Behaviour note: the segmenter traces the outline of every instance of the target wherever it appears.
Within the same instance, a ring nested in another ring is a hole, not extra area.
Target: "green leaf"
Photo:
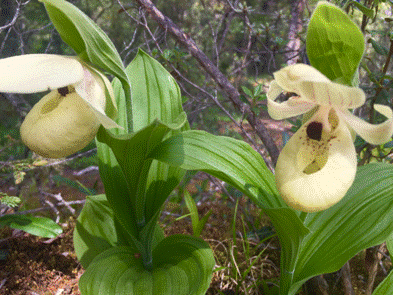
[[[143,251],[143,245],[134,238],[127,235],[127,233],[117,220],[107,200],[105,195],[97,195],[95,196],[89,196],[86,198],[86,202],[77,220],[73,238],[75,251],[79,261],[80,261],[84,268],[87,268],[91,262],[96,256],[105,251],[116,246],[129,246],[136,251]],[[160,227],[153,224],[156,229],[152,241],[153,250],[156,246],[164,237]]]
[[[253,92],[252,94],[251,90],[244,86],[241,87],[243,91],[247,96],[251,98],[254,97]]]
[[[153,122],[157,119],[166,124],[171,124],[183,116],[185,120],[183,125],[177,130],[169,131],[165,138],[169,137],[178,132],[190,129],[188,122],[185,118],[185,114],[182,107],[182,101],[180,89],[175,80],[165,68],[157,61],[141,50],[139,50],[137,55],[127,68],[127,73],[132,85],[132,92],[133,102],[132,107],[134,132],[140,130]],[[161,207],[163,203],[172,191],[178,184],[184,175],[184,170],[154,160],[151,164],[146,185],[145,195],[147,208],[146,207],[147,220],[151,218]]]
[[[197,233],[197,229],[199,222],[199,216],[197,208],[195,202],[187,190],[185,190],[184,193],[184,199],[187,207],[190,213],[192,224],[194,237],[198,237],[200,233],[200,231],[198,235]]]
[[[374,17],[374,10],[367,7],[360,3],[356,1],[352,0],[351,3],[357,8],[365,15],[371,19],[375,18]],[[378,6],[377,4],[376,6]]]
[[[281,248],[281,257],[280,266],[281,270],[280,285],[280,294],[287,294],[293,282],[293,277],[295,270],[297,260],[301,247],[303,239],[310,233],[309,229],[305,227],[293,209],[287,208],[278,208],[276,209],[265,209],[265,213],[269,216],[279,237]]]
[[[0,217],[0,228],[7,226],[12,227],[10,228],[22,230],[30,234],[46,238],[54,238],[63,232],[62,228],[52,220],[48,218],[42,217],[38,217],[22,215],[17,215],[14,214],[10,215],[5,215]]]
[[[128,84],[128,79],[121,59],[114,45],[105,33],[89,18],[85,14],[72,4],[63,0],[39,0],[44,4],[50,18],[62,38],[68,45],[74,49],[81,59],[98,67],[118,77],[124,84]]]
[[[123,196],[129,196],[129,192],[126,179],[119,165],[113,152],[107,144],[99,142],[96,138],[97,154],[99,161],[99,166],[100,176],[105,188],[106,196],[115,215],[123,227],[131,237],[137,237],[137,230],[135,224],[134,214],[129,213],[133,212],[132,205],[128,199]],[[116,129],[110,130],[114,134],[127,134],[128,132],[127,101],[121,84],[118,79],[114,79],[112,84],[118,109],[118,116],[115,120],[120,126],[124,126],[125,130]],[[116,202],[122,202],[122,206],[116,206]]]
[[[127,131],[132,133],[120,132],[114,133],[101,129],[97,137],[102,143],[98,143],[98,153],[100,161],[100,170],[107,194],[108,200],[121,224],[127,231],[131,237],[137,238],[143,245],[142,253],[147,264],[150,260],[148,255],[155,233],[156,228],[155,224],[159,216],[158,212],[165,200],[180,181],[184,174],[184,170],[149,158],[150,151],[165,138],[176,132],[189,129],[187,118],[182,108],[180,90],[173,78],[159,63],[139,49],[138,54],[126,69],[133,86],[132,90],[133,104],[128,104],[121,85],[116,78],[113,84],[119,110],[119,119],[127,127]],[[127,114],[133,112],[131,124]]]
[[[181,169],[170,167],[163,163],[144,158],[147,150],[153,146],[151,135],[159,142],[161,136],[170,135],[170,126],[177,128],[184,124],[181,129],[189,128],[181,104],[181,97],[179,88],[171,75],[156,61],[141,50],[126,69],[133,86],[132,90],[133,104],[128,103],[122,86],[116,78],[113,82],[113,87],[119,111],[117,123],[122,126],[127,126],[126,130],[108,133],[99,131],[102,140],[108,139],[114,145],[120,144],[115,149],[122,165],[122,169],[111,148],[105,143],[97,142],[101,178],[103,180],[108,200],[120,222],[132,236],[137,236],[136,219],[136,211],[141,222],[147,222],[160,209],[163,202],[180,180],[184,173]],[[144,130],[144,134],[125,136],[128,132],[140,131],[149,124],[155,124],[155,128],[151,126],[149,130]],[[139,184],[139,205],[136,209],[136,189]],[[132,120],[129,123],[129,113],[133,113]],[[141,209],[146,203],[151,207]],[[117,134],[126,137],[116,139]],[[128,144],[124,142],[134,137]],[[158,123],[157,119],[165,123]],[[177,118],[181,121],[176,123]]]
[[[167,135],[169,131],[178,129],[183,126],[186,120],[186,116],[183,112],[178,118],[178,122],[168,125],[166,125],[158,121],[152,123],[143,129],[133,134],[123,135],[115,135],[101,127],[97,135],[98,140],[107,144],[111,147],[121,168],[127,183],[128,193],[128,198],[131,210],[128,214],[133,214],[138,224],[143,226],[149,220],[145,215],[153,216],[156,212],[146,212],[146,194],[148,174],[152,160],[148,155],[163,139]],[[119,212],[124,205],[123,196],[114,196],[111,200],[112,206],[117,207]]]
[[[209,218],[212,214],[213,212],[211,208],[199,221],[193,232],[193,234],[195,237],[199,237],[201,235],[202,231],[204,228]]]
[[[21,199],[19,197],[15,196],[10,196],[4,193],[0,192],[0,204],[7,205],[5,206],[12,207],[16,207],[21,203]]]
[[[253,97],[254,95],[254,97],[258,97],[262,92],[263,90],[263,86],[262,84],[258,84],[254,89]]]
[[[190,214],[189,214],[191,218],[193,230],[193,236],[198,237],[200,236],[203,229],[208,219],[212,213],[212,210],[209,210],[200,220],[199,218],[199,214],[194,200],[191,196],[187,190],[185,190],[184,193],[184,199],[187,207],[190,212]]]
[[[128,247],[115,247],[108,250],[99,255],[94,259],[80,279],[79,286],[82,295],[93,295],[97,294],[106,295],[124,294],[137,295],[162,294],[175,295],[204,295],[209,286],[213,269],[215,262],[213,254],[208,244],[201,239],[193,237],[181,235],[173,235],[162,240],[154,250],[153,255],[154,264],[152,270],[148,270],[144,268],[140,254],[133,249]]]
[[[132,106],[133,118],[133,132],[140,130],[153,122],[157,119],[166,124],[171,124],[183,113],[181,93],[178,85],[175,80],[165,68],[158,62],[139,48],[138,53],[126,69],[130,81],[132,86],[132,94],[133,102]],[[187,122],[182,130],[188,130],[189,126]]]
[[[78,216],[76,225],[73,236],[73,241],[76,254],[83,267],[87,268],[91,261],[100,253],[118,244],[118,238],[116,230],[113,211],[110,207],[105,195],[97,195],[95,196],[89,196],[86,198],[86,202],[79,216]]]
[[[375,52],[381,55],[387,55],[389,51],[386,47],[380,44],[373,39],[371,38],[369,38],[368,41],[368,43],[371,43],[373,48],[374,48]]]
[[[337,271],[351,258],[362,250],[380,244],[388,239],[392,232],[391,222],[393,218],[393,166],[389,164],[374,163],[359,168],[354,183],[345,196],[338,204],[324,211],[307,214],[304,224],[310,231],[303,241],[297,258],[292,287],[288,294],[295,294],[297,289],[307,280],[312,277],[320,274]]]
[[[267,168],[261,156],[246,143],[242,141],[227,137],[213,135],[206,132],[193,130],[183,132],[168,139],[161,144],[152,152],[150,156],[156,159],[177,167],[189,170],[202,170],[232,185],[250,198],[262,208],[270,208],[287,207],[279,195],[275,186],[274,177],[270,170]]]
[[[135,58],[126,69],[131,81],[133,102],[132,106],[133,122],[127,123],[127,112],[131,111],[125,101],[125,97],[120,84],[116,79],[113,83],[114,90],[118,101],[119,114],[118,123],[123,126],[132,126],[133,130],[127,132],[137,132],[132,135],[126,135],[120,132],[113,134],[103,131],[99,133],[99,138],[107,142],[98,145],[98,152],[101,163],[100,169],[105,187],[109,187],[110,193],[107,189],[107,197],[123,226],[127,227],[126,224],[135,223],[135,219],[142,224],[148,222],[161,207],[166,198],[179,182],[185,172],[181,169],[170,167],[166,164],[146,158],[151,149],[164,138],[171,135],[175,129],[182,130],[190,129],[185,114],[182,109],[180,89],[170,74],[156,61],[141,50],[139,50]],[[129,196],[126,201],[121,197],[125,195]],[[115,153],[105,144],[110,144]],[[122,167],[120,172],[119,162]],[[122,134],[123,137],[116,136]],[[122,183],[118,183],[119,178]]]
[[[389,252],[390,256],[393,256],[393,231],[392,234],[387,238],[386,243],[387,248]]]
[[[353,78],[358,67],[364,51],[364,38],[362,33],[355,23],[342,10],[327,2],[320,2],[316,8],[310,20],[307,33],[306,46],[307,52],[311,65],[317,69],[331,80],[342,84],[351,85]]]

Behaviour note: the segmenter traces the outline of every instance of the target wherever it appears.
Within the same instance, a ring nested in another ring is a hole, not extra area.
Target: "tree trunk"
[[[291,21],[289,29],[288,38],[289,41],[286,48],[286,53],[285,55],[288,65],[294,64],[298,62],[300,58],[300,48],[301,44],[299,34],[303,27],[302,18],[304,9],[306,4],[306,0],[298,0],[294,1],[291,7]]]

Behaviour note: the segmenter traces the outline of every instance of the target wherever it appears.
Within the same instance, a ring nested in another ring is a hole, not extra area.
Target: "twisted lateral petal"
[[[274,101],[284,90],[274,81],[272,81],[269,90],[267,94],[268,112],[271,117],[276,120],[279,120],[299,115],[307,112],[317,105],[311,102],[300,97],[294,96],[296,97],[290,97],[287,101],[280,103]]]
[[[370,143],[375,145],[382,144],[387,142],[391,139],[393,132],[393,116],[392,111],[389,107],[382,105],[375,104],[374,107],[377,111],[389,119],[384,122],[376,125],[368,123],[357,117],[348,111],[338,113],[340,117],[342,117],[353,130],[366,141]]]
[[[273,74],[275,79],[280,86],[285,90],[289,92],[294,92],[299,94],[299,83],[304,81],[315,82],[323,82],[327,83],[331,82],[327,77],[314,68],[308,65],[304,64],[295,64],[286,67],[278,71]]]
[[[106,88],[106,100],[105,113],[111,118],[115,118],[117,115],[117,105],[115,99],[115,97],[111,82],[110,82],[106,76],[99,71],[98,71],[93,68],[89,67],[90,70],[94,73],[100,77]]]
[[[106,115],[105,110],[107,101],[106,98],[106,89],[108,90],[108,94],[111,100],[114,100],[113,96],[113,91],[109,81],[105,81],[106,77],[90,68],[83,67],[84,78],[78,83],[74,85],[76,93],[89,105],[99,121],[105,128],[122,128],[110,118]]]
[[[316,161],[322,163],[320,170],[316,169],[310,169],[305,174],[307,163],[313,163],[313,157],[307,148],[306,135],[307,123],[303,125],[287,143],[279,156],[276,168],[275,176],[277,186],[284,200],[293,208],[307,212],[311,212],[323,210],[333,205],[342,199],[352,184],[355,176],[357,163],[355,150],[349,130],[341,121],[326,145],[328,149],[323,156],[328,158],[315,158]]]
[[[85,147],[95,136],[101,123],[97,119],[90,106],[75,92],[63,97],[55,90],[42,98],[32,109],[28,114],[21,126],[20,132],[23,142],[33,151],[45,157],[52,158],[58,158],[70,155]]]
[[[51,90],[73,84],[83,79],[83,69],[81,64],[74,58],[57,55],[47,54],[30,54],[6,58],[0,60],[0,91],[14,93],[31,93]]]

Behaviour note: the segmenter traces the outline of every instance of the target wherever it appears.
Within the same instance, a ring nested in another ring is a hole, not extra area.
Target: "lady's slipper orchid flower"
[[[313,67],[302,64],[294,64],[286,67],[274,73],[274,79],[267,94],[269,115],[274,119],[278,120],[310,112],[311,116],[291,138],[284,147],[278,159],[275,176],[277,186],[284,200],[293,208],[308,212],[323,210],[337,203],[346,193],[352,184],[356,173],[357,159],[353,139],[353,131],[360,135],[364,140],[372,144],[383,144],[391,139],[393,132],[392,110],[388,106],[374,105],[375,109],[389,119],[383,123],[375,125],[367,123],[353,115],[348,109],[360,107],[365,101],[365,93],[359,88],[346,86],[334,83]],[[295,93],[296,95],[281,103],[274,101],[282,92]]]
[[[27,115],[21,126],[20,132],[23,142],[33,151],[45,157],[52,158],[57,158],[66,156],[76,152],[86,146],[95,136],[101,123],[105,128],[119,127],[113,120],[106,115],[105,111],[111,103],[113,111],[111,116],[115,115],[115,108],[113,91],[109,80],[102,74],[88,65],[79,62],[76,58],[56,55],[40,54],[32,54],[7,58],[0,60],[0,92],[19,93],[31,93],[51,90],[51,92],[44,96],[32,109]]]

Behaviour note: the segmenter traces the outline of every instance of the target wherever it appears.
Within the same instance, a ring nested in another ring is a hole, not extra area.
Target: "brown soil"
[[[0,260],[0,271],[1,284],[0,293],[6,295],[45,295],[54,294],[58,295],[63,294],[80,294],[77,283],[79,278],[84,271],[78,262],[74,253],[72,239],[73,223],[71,219],[63,233],[55,239],[49,240],[35,237],[20,231],[2,230],[1,237],[7,236],[1,241],[0,248],[8,254],[6,260]]]

